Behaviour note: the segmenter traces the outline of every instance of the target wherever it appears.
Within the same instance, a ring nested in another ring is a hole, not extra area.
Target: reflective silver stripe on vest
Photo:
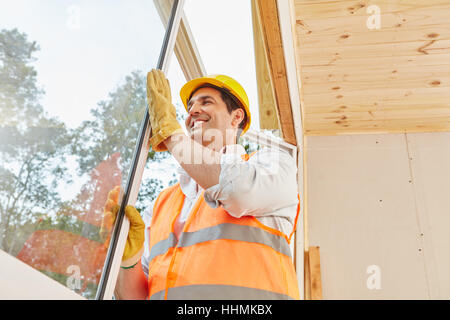
[[[190,285],[178,287],[168,289],[168,294],[167,298],[170,300],[293,300],[293,298],[287,295],[270,291],[260,289],[237,286],[223,285]],[[165,295],[165,289],[154,294],[150,298],[150,300],[163,300]]]
[[[171,248],[176,246],[177,242],[177,241],[176,237],[174,233],[170,233],[169,237],[156,243],[151,249],[149,261],[151,261],[153,258],[166,252]]]
[[[181,235],[178,246],[181,247],[186,247],[207,241],[223,239],[232,240],[236,240],[248,242],[264,244],[285,255],[291,257],[291,252],[287,241],[282,237],[268,232],[258,227],[255,227],[230,223],[224,223],[215,226],[204,228],[194,232],[183,232]],[[170,248],[176,246],[177,242],[175,235],[172,232],[169,237],[155,244],[151,249],[149,261],[158,255],[164,254]]]
[[[268,232],[258,227],[255,227],[230,223],[225,223],[215,226],[204,228],[194,232],[183,232],[180,238],[179,247],[185,247],[207,241],[222,239],[238,240],[248,242],[264,244],[285,255],[291,257],[291,254],[289,246],[286,240],[282,237]]]

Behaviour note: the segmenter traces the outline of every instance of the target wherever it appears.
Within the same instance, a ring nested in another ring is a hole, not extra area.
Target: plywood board
[[[320,246],[323,299],[426,299],[430,297],[429,285],[427,281],[422,233],[418,223],[418,213],[409,165],[407,145],[404,134],[392,135],[374,135],[352,135],[307,137],[307,174],[308,240],[310,246]]]
[[[422,231],[421,236],[423,240],[423,249],[426,261],[427,275],[430,286],[430,294],[432,299],[450,299],[450,213],[450,133],[439,133],[408,134],[407,138],[413,183],[418,210],[418,222]]]
[[[86,300],[85,298],[66,287],[60,283],[12,256],[0,249],[0,299],[3,300]]]

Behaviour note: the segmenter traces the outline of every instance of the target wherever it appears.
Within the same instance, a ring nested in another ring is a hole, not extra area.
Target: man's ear
[[[242,108],[238,108],[238,109],[233,110],[232,115],[232,125],[238,127],[239,127],[239,124],[243,121],[245,117],[245,113],[243,109]]]

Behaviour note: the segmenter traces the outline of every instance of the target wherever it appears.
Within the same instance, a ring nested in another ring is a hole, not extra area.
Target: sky
[[[252,117],[252,128],[259,128],[259,123],[256,78],[251,9],[251,0],[229,0],[225,1],[217,0],[186,0],[185,7],[185,12],[205,67],[208,74],[226,74],[236,79],[245,89],[249,98]]]
[[[123,81],[125,77],[134,70],[141,70],[145,73],[156,66],[164,35],[165,29],[152,0],[16,0],[12,1],[0,0],[0,29],[16,29],[27,34],[29,41],[36,41],[41,48],[34,56],[38,59],[33,64],[37,72],[37,84],[46,91],[41,103],[48,115],[57,117],[69,127],[75,128],[84,120],[91,119],[90,111]],[[234,78],[243,85],[249,97],[253,128],[259,128],[256,80],[250,0],[185,0],[184,10],[207,74],[225,74]],[[171,84],[173,101],[180,113],[185,112],[179,97],[179,90],[186,81],[174,54],[171,58],[167,76]],[[169,181],[170,172],[174,172],[175,162],[166,160],[163,164],[151,166],[151,171],[143,175],[155,174]],[[83,178],[71,187],[62,191],[63,198],[70,198],[78,191]],[[68,163],[69,168],[75,166]]]
[[[95,107],[98,102],[107,98],[108,94],[133,70],[141,70],[145,73],[156,66],[164,34],[164,27],[151,0],[20,0],[8,1],[2,0],[0,4],[0,29],[18,28],[22,32],[27,33],[30,41],[36,41],[41,49],[36,55],[37,60],[34,65],[38,73],[38,83],[46,92],[41,102],[47,112],[51,115],[57,116],[70,127],[75,127],[90,117],[89,110]],[[256,83],[252,31],[250,1],[234,0],[186,0],[184,9],[202,59],[208,74],[222,73],[233,77],[242,84],[248,94],[252,111],[253,128],[258,127]],[[175,105],[181,105],[178,93],[185,80],[176,60],[172,57],[168,74],[172,90]]]
[[[118,1],[98,0],[93,1],[41,0],[0,1],[0,28],[17,28],[28,35],[30,41],[36,41],[40,46],[40,50],[36,55],[37,60],[34,65],[37,71],[38,84],[45,89],[45,95],[41,101],[44,108],[50,115],[56,115],[70,127],[75,127],[90,116],[89,111],[100,101],[106,99],[108,94],[134,69],[146,70],[155,66],[164,34],[164,29],[151,0]]]

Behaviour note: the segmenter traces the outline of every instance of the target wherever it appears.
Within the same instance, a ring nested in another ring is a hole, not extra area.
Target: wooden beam
[[[309,262],[308,260],[309,265],[310,289],[309,291],[311,300],[322,300],[322,287],[321,276],[320,257],[319,246],[310,246],[309,249]]]
[[[269,68],[269,64],[266,52],[267,52],[263,37],[263,33],[261,21],[257,3],[257,0],[252,0],[251,2],[253,29],[254,41],[255,61],[259,108],[259,120],[261,129],[280,129],[278,113],[276,105],[275,95],[273,85]]]
[[[311,284],[310,277],[309,256],[309,251],[305,249],[304,254],[304,299],[307,300],[311,300],[311,287],[310,282]]]
[[[292,144],[297,145],[291,106],[284,54],[278,15],[277,0],[257,0],[258,8],[260,15],[264,40],[271,78],[273,83],[277,105],[278,114],[281,127],[282,134],[285,141]]]
[[[193,36],[186,17],[183,11],[181,19],[178,33],[174,49],[177,59],[185,77],[188,81],[195,78],[204,76],[206,75],[206,71],[201,59]],[[154,0],[154,3],[164,25],[166,25],[169,17],[173,1],[161,0]]]

